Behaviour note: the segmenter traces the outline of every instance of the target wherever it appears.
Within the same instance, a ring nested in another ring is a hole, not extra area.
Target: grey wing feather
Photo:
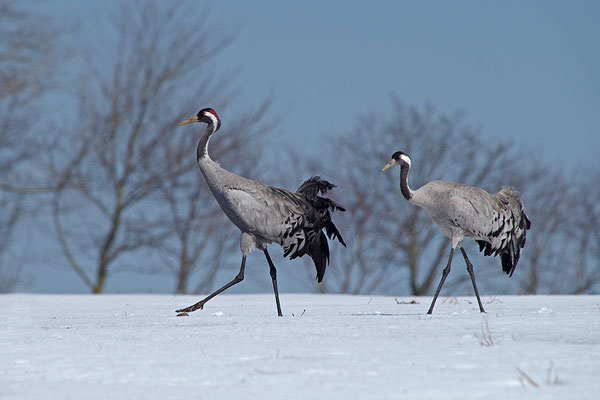
[[[455,206],[450,209],[456,212],[450,212],[449,215],[455,225],[463,230],[466,236],[476,240],[485,256],[501,254],[502,268],[507,274],[512,275],[519,259],[521,250],[525,246],[526,232],[530,227],[531,223],[526,214],[519,192],[507,186],[495,194],[491,194],[481,189],[464,186],[460,194],[454,197]]]
[[[236,188],[229,188],[225,190],[225,196],[237,215],[232,220],[241,230],[251,233],[267,242],[275,242],[283,246],[285,256],[298,251],[304,247],[306,240],[302,227],[306,225],[304,214],[309,207],[308,203],[301,196],[276,188],[256,182],[252,187]]]
[[[344,247],[346,245],[339,231],[331,219],[330,212],[346,210],[330,199],[318,196],[318,192],[323,193],[336,186],[316,176],[304,182],[295,194],[282,189],[247,180],[238,180],[236,185],[230,184],[224,190],[225,202],[227,206],[223,208],[233,222],[243,231],[251,234],[261,242],[266,243],[276,242],[283,247],[284,257],[288,256],[292,259],[308,254],[314,261],[317,272],[317,281],[322,281],[329,258],[329,250],[326,235],[322,232],[323,228],[330,239],[337,239]]]

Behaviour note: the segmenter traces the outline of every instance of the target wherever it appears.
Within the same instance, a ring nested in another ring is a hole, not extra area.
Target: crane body
[[[284,254],[292,259],[308,254],[313,260],[317,271],[317,281],[322,281],[329,258],[329,249],[326,236],[322,231],[324,229],[330,239],[336,239],[345,246],[343,238],[331,220],[330,212],[346,210],[330,199],[319,196],[336,186],[316,176],[311,178],[303,183],[295,193],[274,187],[233,174],[211,159],[208,152],[208,144],[211,136],[220,126],[220,121],[214,109],[207,108],[202,110],[195,116],[178,124],[184,125],[194,122],[205,122],[208,126],[197,147],[197,159],[199,167],[213,195],[225,214],[241,231],[240,245],[242,260],[240,271],[236,277],[229,283],[194,305],[176,311],[181,313],[185,313],[201,309],[207,301],[228,288],[243,280],[246,258],[249,252],[256,248],[262,250],[269,265],[276,301],[278,315],[282,316],[278,292],[275,267],[267,250],[267,244],[274,243],[283,246]]]
[[[401,167],[400,186],[403,196],[411,203],[424,209],[437,227],[451,242],[451,250],[448,262],[427,314],[432,313],[437,298],[445,280],[450,271],[454,250],[459,247],[467,265],[467,270],[471,279],[481,312],[485,312],[477,288],[472,264],[461,244],[465,238],[475,239],[484,255],[500,255],[503,271],[510,276],[513,274],[526,240],[526,233],[531,224],[525,212],[520,193],[509,187],[504,187],[497,194],[492,194],[482,189],[457,183],[442,181],[432,181],[413,191],[408,184],[408,174],[412,160],[403,152],[396,152],[389,163],[383,169],[383,171],[397,164]]]

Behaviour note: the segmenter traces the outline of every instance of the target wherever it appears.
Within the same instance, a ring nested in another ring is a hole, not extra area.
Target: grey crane
[[[503,187],[497,194],[491,194],[482,189],[457,183],[441,181],[432,181],[414,191],[410,189],[407,179],[411,164],[411,158],[399,150],[393,154],[391,161],[381,170],[384,171],[397,164],[401,167],[400,180],[400,188],[403,196],[411,203],[424,209],[441,232],[451,240],[451,249],[449,258],[427,314],[431,314],[440,291],[450,271],[454,250],[458,245],[465,260],[481,313],[485,312],[478,292],[472,264],[461,244],[463,239],[468,238],[476,240],[485,256],[500,255],[503,271],[510,276],[513,274],[526,240],[526,231],[532,226],[525,212],[520,193],[509,187]]]
[[[317,271],[317,282],[322,281],[329,258],[329,246],[323,228],[330,239],[337,239],[342,245],[346,245],[340,233],[332,221],[329,210],[345,211],[345,209],[330,199],[317,195],[324,194],[336,186],[315,175],[302,184],[295,193],[277,188],[236,175],[226,170],[209,157],[208,146],[211,135],[220,128],[221,122],[216,112],[211,108],[204,108],[191,118],[179,123],[179,126],[197,122],[207,123],[206,129],[197,147],[197,159],[199,167],[213,195],[226,215],[242,232],[240,242],[242,257],[240,271],[234,279],[197,303],[176,311],[181,314],[204,308],[204,304],[220,293],[243,280],[247,254],[255,248],[263,251],[270,269],[278,316],[283,316],[281,309],[276,278],[276,269],[267,250],[267,244],[276,243],[283,247],[285,257],[296,258],[308,254],[312,259]]]

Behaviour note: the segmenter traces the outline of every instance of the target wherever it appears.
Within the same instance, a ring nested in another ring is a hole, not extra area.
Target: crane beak
[[[395,160],[391,160],[390,162],[383,167],[382,172],[385,171],[391,167],[395,165],[396,165]]]
[[[191,118],[183,121],[177,124],[177,126],[181,126],[189,124],[195,122],[200,122],[198,116],[196,115]]]

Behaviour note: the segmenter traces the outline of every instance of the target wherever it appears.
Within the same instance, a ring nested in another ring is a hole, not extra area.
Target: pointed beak
[[[396,161],[392,160],[390,162],[383,167],[382,172],[387,170],[389,168],[397,164],[394,162]]]
[[[200,122],[198,116],[196,115],[191,118],[183,121],[177,124],[177,126],[181,126],[189,124],[195,122]]]

